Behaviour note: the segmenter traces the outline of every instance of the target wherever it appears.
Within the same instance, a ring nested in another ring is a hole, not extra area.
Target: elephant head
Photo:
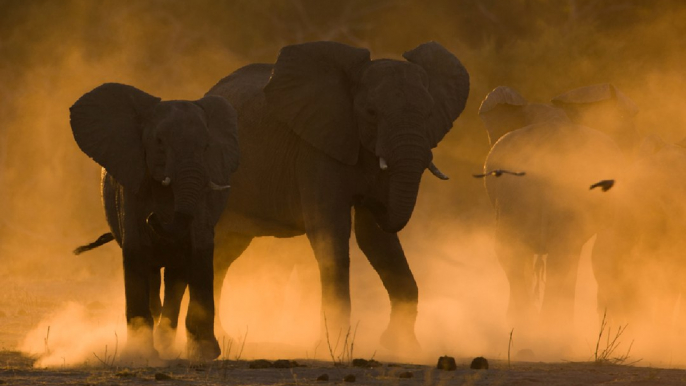
[[[534,103],[530,103],[514,89],[506,86],[499,86],[489,93],[482,102],[478,112],[487,130],[490,143],[492,147],[501,137],[510,132],[526,126],[553,120],[571,122],[565,112],[560,108],[550,105]]]
[[[172,191],[174,199],[174,217],[171,224],[161,224],[155,214],[151,214],[150,227],[168,237],[177,237],[188,228],[195,214],[200,197],[208,189],[227,189],[230,175],[238,167],[238,147],[236,127],[236,113],[227,101],[219,97],[209,96],[196,101],[164,101],[131,86],[108,82],[83,95],[70,109],[73,134],[80,149],[103,167],[120,185],[135,194],[141,194],[152,183],[167,187]]]
[[[266,98],[276,118],[286,123],[298,136],[329,156],[347,165],[356,165],[361,151],[369,152],[378,158],[379,169],[388,174],[388,190],[385,209],[376,208],[375,213],[379,227],[389,232],[398,232],[408,222],[414,208],[422,173],[426,168],[439,173],[431,162],[431,151],[451,128],[453,122],[464,109],[469,91],[469,75],[458,59],[439,44],[434,42],[425,43],[403,55],[406,61],[385,59],[372,61],[368,50],[333,42],[313,42],[284,47],[279,54],[270,79],[264,90]]]
[[[557,96],[551,100],[554,105],[564,109],[567,114],[575,123],[595,128],[605,133],[617,143],[625,154],[633,155],[640,143],[640,138],[633,121],[639,110],[632,100],[613,85],[608,83],[603,83],[574,89]]]

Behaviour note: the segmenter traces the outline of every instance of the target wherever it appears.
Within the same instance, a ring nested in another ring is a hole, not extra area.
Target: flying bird
[[[591,190],[597,187],[601,188],[603,192],[606,192],[614,186],[615,181],[613,180],[602,180],[598,182],[591,185],[589,190]]]
[[[497,169],[481,174],[473,174],[473,177],[478,178],[483,178],[491,175],[496,177],[500,177],[504,174],[510,174],[516,176],[524,176],[526,172],[515,172],[507,170],[501,169]]]

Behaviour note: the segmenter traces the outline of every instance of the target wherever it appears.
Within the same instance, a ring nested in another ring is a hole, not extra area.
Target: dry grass
[[[354,330],[349,326],[342,343],[342,345],[339,352],[339,345],[341,342],[342,329],[338,333],[334,347],[331,343],[326,316],[324,314],[324,319],[326,338],[330,356],[335,366],[350,366],[352,362],[356,335],[359,324],[358,322]]]
[[[634,364],[640,361],[627,362],[630,357],[630,352],[634,342],[632,340],[627,350],[624,354],[620,354],[616,356],[615,351],[616,352],[621,344],[621,340],[620,339],[627,329],[628,325],[620,326],[614,334],[612,334],[612,328],[608,326],[607,317],[607,311],[605,309],[601,323],[594,353],[594,362],[597,364]],[[600,346],[604,335],[605,337],[604,347]]]

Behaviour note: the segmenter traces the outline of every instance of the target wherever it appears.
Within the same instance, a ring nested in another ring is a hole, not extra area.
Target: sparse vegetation
[[[594,361],[597,365],[610,363],[613,364],[632,364],[639,361],[628,363],[627,362],[630,357],[630,352],[633,345],[633,339],[630,343],[626,353],[615,356],[615,353],[621,344],[621,340],[620,339],[626,330],[628,324],[619,327],[613,336],[612,332],[612,328],[608,326],[607,315],[607,310],[604,310],[603,317],[600,326],[598,337],[595,348],[594,357]],[[603,340],[603,336],[605,336],[605,340],[604,347],[600,347]]]
[[[512,328],[511,332],[510,330],[509,338],[507,354],[507,358],[508,368],[511,368],[511,349],[513,345],[513,334],[514,328]]]
[[[44,354],[47,355],[45,356],[50,355],[49,342],[50,326],[48,326],[47,329],[46,337],[44,339],[44,347],[45,345]]]
[[[342,331],[339,332],[334,346],[332,348],[328,326],[328,322],[324,314],[325,334],[330,355],[335,366],[348,366],[352,363],[353,357],[354,347],[357,330],[359,326],[359,321],[356,325],[354,330],[349,326],[341,346],[340,353],[338,349],[341,338]]]
[[[106,344],[105,347],[104,354],[102,358],[98,356],[94,351],[93,355],[105,368],[110,368],[114,367],[115,362],[118,350],[118,336],[115,331],[115,346],[114,351],[112,355],[108,355],[108,347]]]

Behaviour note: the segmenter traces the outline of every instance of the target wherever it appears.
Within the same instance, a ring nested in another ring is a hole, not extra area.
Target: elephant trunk
[[[389,166],[389,192],[386,218],[379,224],[384,231],[394,233],[404,228],[413,213],[419,189],[422,174],[430,162],[431,154],[427,146],[421,146],[417,144],[417,138],[412,141],[405,141],[410,145],[400,145],[393,149]]]
[[[174,203],[174,217],[170,223],[163,223],[154,212],[147,219],[147,223],[158,236],[171,241],[178,241],[182,239],[187,235],[195,213],[200,196],[203,192],[207,184],[203,171],[202,165],[198,162],[189,161],[181,164],[175,176],[173,185]]]
[[[189,161],[179,165],[176,175],[173,192],[174,194],[174,200],[175,220],[177,216],[176,214],[181,214],[192,217],[195,214],[200,197],[208,183],[203,171],[203,165],[199,162]]]

